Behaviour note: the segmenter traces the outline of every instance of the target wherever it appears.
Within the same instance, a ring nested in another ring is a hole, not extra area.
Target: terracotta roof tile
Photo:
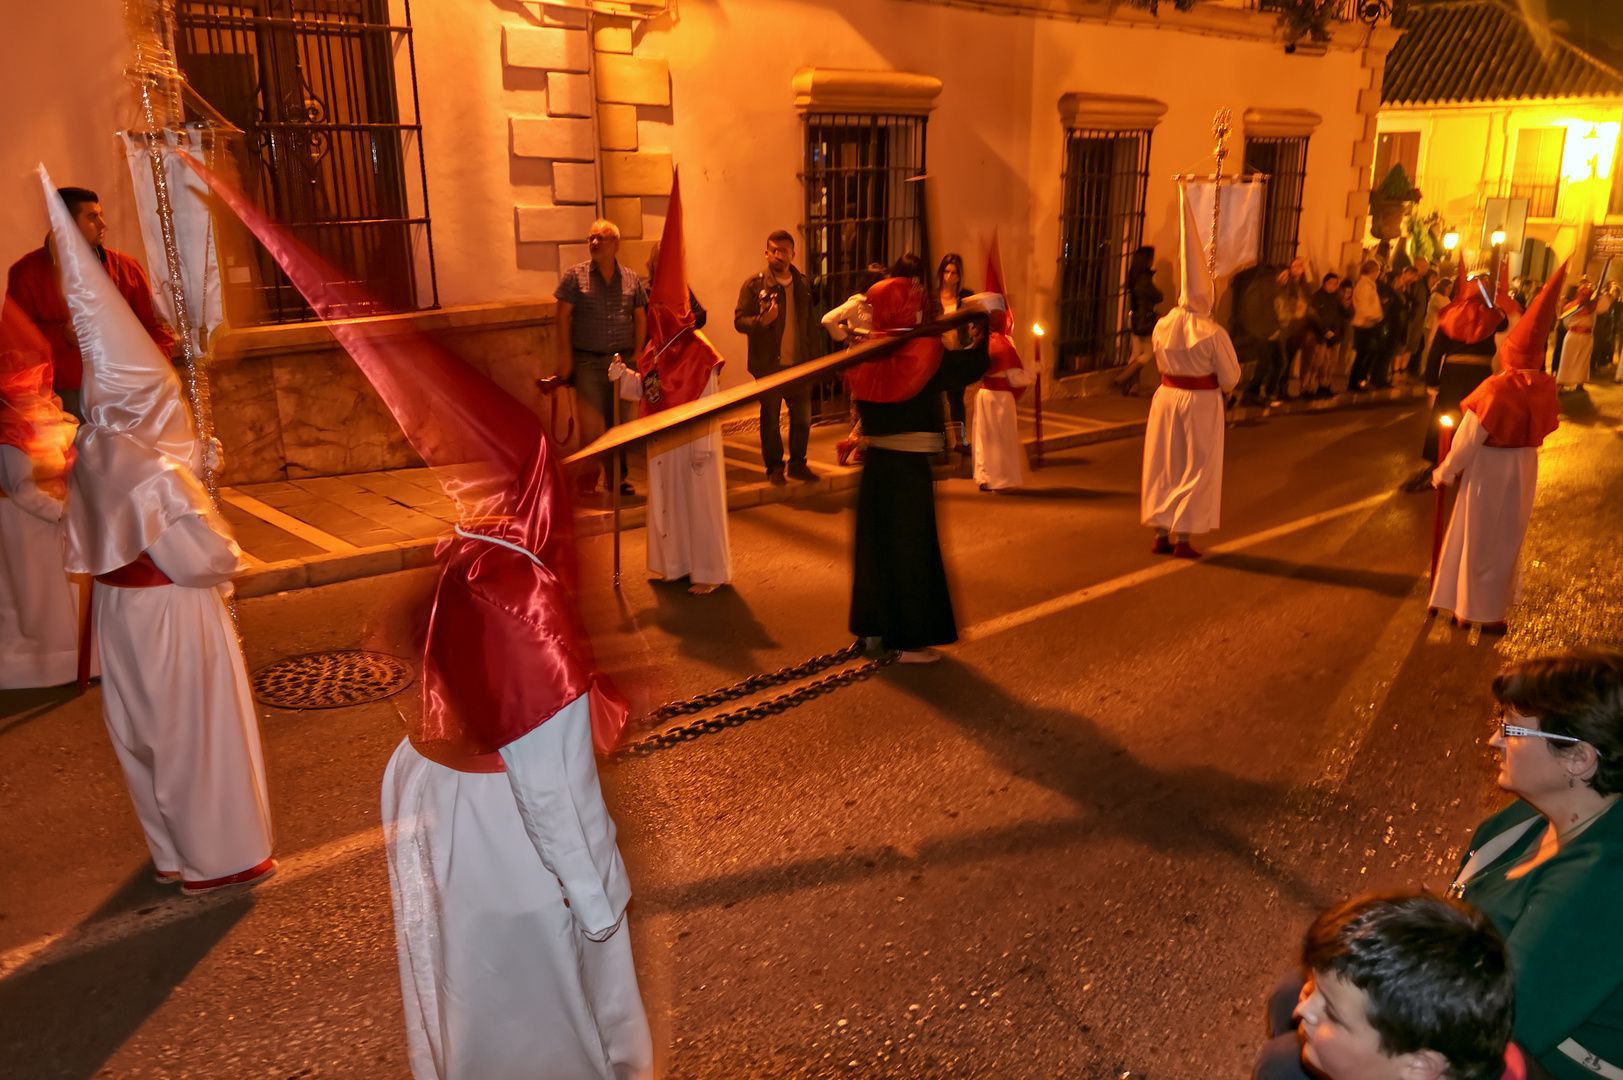
[[[1387,58],[1382,87],[1382,104],[1393,105],[1623,95],[1623,74],[1556,36],[1549,36],[1547,50],[1541,51],[1532,29],[1518,12],[1495,0],[1457,0],[1409,7],[1393,24],[1405,31]]]

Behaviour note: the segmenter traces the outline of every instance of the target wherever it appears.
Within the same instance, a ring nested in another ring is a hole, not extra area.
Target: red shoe
[[[856,446],[855,440],[849,439],[843,439],[838,441],[836,445],[837,453],[837,461],[840,466],[847,466],[852,453]]]
[[[1201,553],[1197,550],[1187,541],[1180,541],[1173,548],[1172,553],[1174,557],[1190,559],[1196,559],[1201,557]]]
[[[1164,555],[1174,553],[1174,548],[1168,537],[1157,535],[1151,550],[1153,554]]]
[[[259,883],[274,874],[278,865],[274,858],[267,858],[257,865],[239,873],[220,878],[197,882],[189,881],[182,881],[181,892],[186,895],[198,895],[233,886],[245,886]]]

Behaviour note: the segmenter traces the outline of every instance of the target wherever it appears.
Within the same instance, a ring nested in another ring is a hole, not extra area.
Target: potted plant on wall
[[[1371,214],[1371,234],[1380,240],[1394,240],[1402,234],[1403,220],[1410,206],[1420,201],[1422,194],[1412,183],[1401,164],[1394,164],[1379,186],[1370,194]]]

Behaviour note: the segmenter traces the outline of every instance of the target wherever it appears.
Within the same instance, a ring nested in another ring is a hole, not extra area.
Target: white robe
[[[625,912],[631,888],[614,841],[615,828],[601,797],[591,742],[589,707],[584,695],[501,751],[507,773],[464,773],[425,759],[405,740],[396,750],[383,781],[383,813],[411,1071],[416,1080],[640,1080],[652,1073],[652,1040],[637,985]]]
[[[32,483],[33,463],[23,451],[9,445],[0,450],[0,567],[0,689],[47,687],[70,683],[76,678],[79,634],[79,587],[68,575],[64,564],[62,523],[51,515],[60,515],[61,504],[40,492]]]
[[[1441,553],[1429,604],[1434,609],[1452,611],[1462,622],[1502,623],[1512,605],[1519,602],[1521,589],[1520,552],[1534,503],[1538,470],[1538,452],[1536,447],[1498,448],[1485,445],[1487,433],[1474,413],[1466,410],[1447,456],[1435,473],[1448,482],[1464,473]]]
[[[1179,534],[1199,534],[1218,528],[1220,523],[1225,423],[1223,398],[1219,390],[1188,390],[1161,385],[1155,392],[1148,417],[1142,472],[1141,522]],[[1229,390],[1239,381],[1240,367],[1228,334],[1208,318],[1179,306],[1158,322],[1153,336],[1158,366],[1164,375],[1193,377],[1215,374],[1220,390]]]
[[[124,588],[97,582],[92,589],[93,618],[101,656],[104,719],[157,870],[180,873],[187,882],[211,881],[253,868],[271,855],[272,833],[264,766],[256,715],[240,646],[217,584],[227,582],[241,562],[235,543],[211,529],[201,516],[189,515],[172,524],[147,551],[150,557],[176,584],[144,588]]]
[[[653,437],[648,442],[649,486],[646,533],[648,573],[670,581],[687,576],[695,584],[719,585],[730,581],[732,573],[728,524],[724,450],[719,420],[698,423]],[[633,372],[620,380],[622,399],[640,400],[642,383]],[[713,395],[718,389],[717,373],[713,370],[701,396]]]
[[[983,386],[978,390],[975,398],[972,436],[973,476],[976,483],[992,490],[1006,490],[1020,487],[1023,481],[1022,464],[1025,454],[1019,436],[1016,395],[1008,391],[989,389]],[[1011,369],[1003,373],[1012,386],[1027,386],[1034,380],[1032,374],[1024,369]]]
[[[1557,375],[1558,384],[1563,387],[1574,387],[1590,380],[1596,316],[1609,308],[1611,302],[1610,297],[1604,296],[1597,299],[1595,311],[1586,313],[1575,313],[1565,320],[1568,331],[1564,337]],[[1585,332],[1572,333],[1574,327],[1583,328]]]

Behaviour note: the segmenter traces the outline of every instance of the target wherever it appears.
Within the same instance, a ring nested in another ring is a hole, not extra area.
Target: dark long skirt
[[[1444,414],[1451,416],[1456,431],[1461,417],[1461,401],[1491,374],[1491,365],[1453,362],[1445,357],[1440,370],[1437,395],[1427,419],[1427,427],[1422,456],[1428,461],[1438,465],[1439,421]]]
[[[854,569],[849,628],[855,636],[878,636],[888,649],[912,650],[955,642],[957,633],[938,535],[929,455],[871,448],[866,453],[856,509]]]

